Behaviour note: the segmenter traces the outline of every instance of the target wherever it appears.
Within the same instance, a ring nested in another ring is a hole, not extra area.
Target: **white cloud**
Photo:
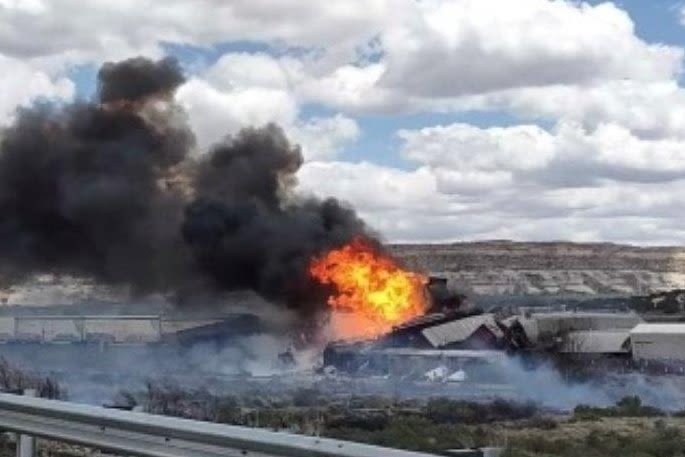
[[[263,125],[272,121],[283,127],[290,138],[302,146],[306,160],[334,158],[343,146],[355,141],[359,136],[359,127],[353,119],[339,114],[328,117],[318,117],[306,120],[301,119],[299,102],[290,82],[299,76],[298,63],[289,59],[279,59],[263,54],[234,53],[225,55],[203,73],[186,82],[177,92],[176,98],[186,110],[191,124],[197,136],[200,150],[204,150],[210,145],[246,126]]]
[[[72,98],[74,94],[74,85],[69,79],[62,77],[56,78],[42,71],[35,69],[20,60],[0,55],[0,66],[3,70],[0,76],[0,125],[7,124],[13,116],[18,106],[27,106],[37,99],[41,98],[57,100],[67,100]]]
[[[382,62],[364,66],[346,65],[337,68],[330,73],[317,77],[310,76],[302,81],[298,91],[302,98],[353,111],[365,111],[390,113],[409,109],[408,99],[396,91],[380,87],[378,83],[385,71],[385,66]]]
[[[680,243],[685,235],[679,216],[685,211],[685,180],[651,183],[604,181],[584,187],[562,188],[514,182],[491,193],[481,191],[477,194],[451,193],[439,188],[434,170],[422,167],[414,171],[405,171],[364,163],[353,164],[341,162],[306,163],[299,175],[303,190],[322,196],[336,196],[351,202],[368,222],[388,239],[398,241],[436,241],[482,239],[496,239],[604,241],[658,244]]]
[[[602,123],[619,123],[639,135],[648,137],[685,136],[685,91],[675,80],[652,82],[622,81],[608,81],[588,86],[574,85],[557,85],[534,88],[524,88],[502,91],[481,95],[420,102],[424,109],[453,110],[457,111],[474,110],[488,110],[509,112],[524,118],[573,121],[589,129],[595,128]]]
[[[404,153],[420,165],[414,170],[401,170],[367,163],[313,162],[306,164],[299,176],[304,190],[323,196],[337,196],[351,202],[371,224],[391,240],[434,241],[494,238],[541,240],[566,239],[580,241],[612,240],[617,242],[656,243],[679,243],[685,235],[679,216],[685,212],[685,143],[671,139],[643,139],[635,136],[626,128],[616,124],[605,124],[590,132],[575,124],[562,123],[550,132],[533,125],[492,128],[478,128],[470,125],[458,124],[400,132]]]
[[[315,118],[305,121],[298,122],[293,126],[289,128],[290,138],[301,145],[306,159],[311,160],[333,159],[345,145],[353,142],[357,140],[360,134],[360,130],[358,124],[352,119],[339,114],[331,117]]]
[[[636,37],[632,20],[624,11],[609,2],[593,6],[583,3],[541,0],[521,0],[514,2],[495,0],[429,0],[416,3],[417,12],[386,27],[382,36],[387,71],[380,84],[396,88],[410,95],[429,97],[446,97],[519,87],[595,82],[604,80],[629,78],[643,81],[668,80],[680,71],[682,52],[679,48],[648,44]]]
[[[251,88],[237,89],[232,91],[221,91],[202,79],[193,78],[180,87],[176,95],[177,99],[187,112],[192,127],[198,139],[199,148],[203,149],[245,126],[261,125],[271,122],[288,125],[296,119],[297,109],[295,101],[287,91],[257,87]]]
[[[685,178],[685,140],[671,139],[646,139],[635,136],[629,129],[617,124],[602,124],[589,132],[577,124],[562,122],[551,133],[535,125],[524,125],[505,127],[480,128],[465,124],[431,127],[418,130],[402,130],[398,134],[404,140],[403,153],[406,157],[436,171],[441,180],[453,184],[444,186],[459,189],[458,179],[470,180],[469,173],[479,178],[484,190],[496,184],[509,184],[513,181],[521,183],[541,183],[560,186],[571,185],[575,186],[605,178],[626,181],[659,181]]]
[[[221,80],[278,84],[291,84],[282,78],[294,70],[307,81],[302,94],[340,106],[356,109],[397,109],[409,106],[414,99],[452,97],[521,87],[594,83],[611,80],[662,81],[672,79],[680,71],[682,55],[681,48],[646,43],[636,36],[632,19],[621,9],[610,3],[595,5],[566,1],[532,0],[509,1],[501,0],[385,0],[321,2],[310,0],[244,0],[221,4],[211,0],[187,1],[119,0],[79,1],[75,0],[27,1],[4,0],[0,9],[0,53],[28,59],[55,71],[70,63],[95,62],[138,55],[160,56],[163,42],[204,46],[239,40],[265,43],[280,49],[304,48],[310,51],[298,54],[300,58],[275,60],[233,54],[216,67],[213,84]],[[232,69],[234,61],[249,73],[237,74]]]
[[[354,163],[342,162],[322,162],[314,161],[304,165],[299,173],[302,191],[327,196],[339,195],[352,202],[367,211],[394,210],[400,205],[408,211],[425,210],[432,207],[438,209],[441,205],[431,199],[437,195],[435,179],[427,169],[418,169],[414,171],[407,171],[375,165],[367,162]],[[448,203],[445,198],[440,204]]]
[[[404,155],[410,159],[427,165],[452,167],[462,170],[490,170],[517,169],[521,170],[541,168],[553,158],[555,145],[553,139],[549,133],[535,125],[523,125],[511,127],[496,127],[484,129],[467,124],[459,124],[431,127],[418,130],[401,130],[397,133],[404,141]]]
[[[3,0],[0,9],[0,53],[32,59],[57,59],[70,62],[99,61],[134,55],[159,55],[161,42],[180,43],[207,46],[217,43],[240,40],[328,50],[327,56],[345,60],[352,58],[356,47],[378,33],[379,25],[389,12],[390,2],[381,0],[329,2],[321,2],[310,0],[242,0],[229,2],[172,0],[161,2],[154,0],[100,0],[94,1],[60,0],[20,2],[12,0]]]
[[[213,65],[204,72],[204,77],[217,88],[228,90],[243,88],[258,87],[285,90],[293,89],[303,78],[303,62],[294,58],[286,57],[277,58],[264,53],[252,53],[240,52],[238,53],[228,53],[219,58]]]

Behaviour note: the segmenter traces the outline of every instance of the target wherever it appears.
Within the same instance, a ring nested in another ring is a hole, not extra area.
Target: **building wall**
[[[631,333],[631,341],[633,353],[633,358],[637,360],[685,360],[685,332],[681,333]]]
[[[96,341],[103,340],[108,342],[123,343],[142,343],[159,341],[160,337],[160,321],[156,318],[143,318],[139,319],[125,319],[120,320],[112,319],[89,319],[84,322],[84,333],[86,341]]]
[[[0,342],[23,342],[58,343],[96,342],[103,341],[111,343],[147,343],[161,341],[162,319],[156,316],[124,317],[108,317],[80,316],[76,317],[52,316],[45,317],[33,316],[27,317],[14,316],[0,317]],[[166,331],[173,332],[179,328],[199,326],[204,324],[204,320],[190,320],[186,322],[178,320]]]
[[[50,319],[28,318],[16,318],[16,338],[20,340],[39,341],[43,342],[60,341],[81,341],[81,335],[80,322],[76,319]]]
[[[581,331],[624,329],[631,329],[643,321],[637,314],[626,313],[561,312],[559,313],[535,313],[528,317],[519,318],[519,322],[523,325],[528,337],[535,342],[542,339],[560,335],[568,332]]]
[[[0,317],[0,341],[6,341],[14,339],[15,320],[13,317]]]

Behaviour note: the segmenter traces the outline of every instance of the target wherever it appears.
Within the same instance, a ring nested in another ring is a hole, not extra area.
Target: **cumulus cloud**
[[[432,200],[437,194],[434,178],[428,170],[422,168],[412,171],[405,171],[364,162],[355,163],[343,162],[326,162],[314,161],[304,165],[298,173],[301,181],[301,190],[305,192],[333,195],[336,191],[369,212],[380,210],[395,210],[400,205],[408,211],[426,211],[430,209],[438,209],[448,203],[448,199]]]
[[[647,43],[636,35],[633,20],[622,10],[610,2],[597,5],[567,1],[525,0],[514,2],[499,0],[386,0],[323,2],[308,0],[266,0],[233,2],[221,5],[211,0],[155,2],[151,0],[86,2],[70,0],[16,2],[3,0],[0,19],[5,26],[0,31],[0,53],[33,61],[52,69],[69,64],[118,59],[136,54],[160,57],[163,43],[205,46],[239,40],[266,44],[286,55],[293,49],[303,50],[288,58],[272,59],[265,55],[231,54],[214,65],[215,73],[206,75],[218,87],[236,83],[289,87],[306,97],[346,109],[383,111],[421,107],[421,99],[440,99],[519,88],[592,83],[627,79],[643,82],[671,81],[681,70],[682,48]]]
[[[305,164],[299,175],[302,187],[320,196],[336,195],[351,202],[369,222],[391,241],[435,241],[493,239],[609,241],[648,244],[679,244],[685,236],[685,229],[680,222],[680,216],[685,210],[685,179],[648,183],[606,180],[582,187],[564,187],[548,186],[538,183],[514,182],[488,193],[481,191],[472,193],[442,189],[438,183],[438,173],[423,166],[410,172],[363,163],[322,162]]]
[[[520,88],[477,95],[420,102],[422,109],[464,111],[475,110],[508,112],[525,119],[563,120],[576,122],[590,129],[594,128],[603,123],[619,123],[639,135],[652,138],[673,136],[680,137],[685,136],[685,90],[674,80],[647,82],[628,80],[611,80],[591,85],[555,85],[531,88]]]
[[[642,139],[620,124],[603,124],[591,131],[576,123],[560,123],[549,131],[535,125],[483,128],[465,124],[454,124],[399,132],[404,156],[418,165],[415,170],[401,170],[369,164],[351,164],[336,162],[308,164],[299,175],[303,184],[309,190],[320,195],[337,195],[350,201],[390,239],[424,241],[497,238],[592,241],[603,240],[658,244],[679,242],[685,233],[678,221],[685,208],[685,144],[677,139]]]
[[[306,160],[334,158],[343,146],[355,141],[359,135],[359,127],[354,120],[339,113],[330,117],[317,117],[310,119],[303,119],[300,114],[300,101],[293,87],[302,76],[300,63],[290,58],[277,58],[264,54],[230,53],[223,56],[213,65],[184,84],[177,92],[177,99],[186,110],[197,137],[201,152],[225,136],[247,126],[262,125],[271,122],[281,125],[292,139],[300,143]]]
[[[680,71],[682,50],[662,45],[649,45],[635,36],[633,22],[625,12],[611,3],[605,3],[594,6],[584,3],[541,0],[524,0],[513,2],[493,0],[433,0],[417,3],[418,14],[386,30],[383,37],[387,70],[381,80],[381,84],[394,87],[416,96],[441,97],[485,92],[510,88],[588,82],[626,78],[649,81],[670,79]]]
[[[243,127],[251,125],[262,125],[272,121],[281,124],[289,124],[293,122],[296,116],[297,110],[296,102],[287,91],[276,89],[257,87],[250,87],[231,90],[221,90],[200,78],[193,78],[180,87],[176,94],[177,100],[187,111],[191,125],[198,138],[199,146],[203,149],[219,140],[228,134],[233,133]]]
[[[18,59],[0,55],[0,66],[3,70],[0,76],[0,125],[5,125],[14,115],[17,107],[29,105],[39,99],[66,100],[71,99],[74,94],[74,83],[67,78],[63,77],[55,77],[45,72],[37,70],[30,65]]]
[[[310,0],[244,0],[225,3],[208,0],[193,1],[173,0],[162,2],[151,0],[99,0],[93,3],[76,0],[32,0],[28,2],[1,0],[0,19],[4,26],[0,30],[0,52],[16,57],[51,59],[55,57],[72,62],[98,61],[140,54],[156,56],[161,52],[161,43],[178,43],[206,46],[229,41],[253,41],[285,46],[327,50],[327,54],[334,55],[339,59],[350,59],[355,53],[355,48],[378,33],[379,25],[389,12],[390,2],[382,0],[336,2],[335,4]]]
[[[290,128],[290,134],[291,138],[302,146],[305,155],[308,160],[314,160],[331,159],[335,157],[344,146],[357,140],[360,134],[360,129],[357,123],[352,119],[340,114],[330,117],[318,117],[305,121],[298,122]]]
[[[446,126],[431,127],[418,130],[400,130],[398,134],[404,141],[404,154],[410,159],[428,165],[450,167],[463,170],[501,170],[514,169],[523,170],[541,168],[553,158],[555,145],[552,136],[540,127],[533,125],[523,125],[511,127],[496,127],[484,129],[467,124],[459,123]]]
[[[614,123],[602,124],[590,132],[578,124],[562,122],[550,132],[534,125],[522,125],[507,127],[480,128],[462,123],[414,130],[400,130],[399,135],[404,141],[402,152],[409,159],[432,168],[438,176],[455,172],[458,179],[464,173],[481,173],[484,180],[488,177],[493,183],[510,184],[514,181],[524,183],[543,183],[549,186],[578,186],[604,179],[612,179],[622,181],[653,182],[685,178],[685,142],[678,139],[646,139],[638,137],[625,127]],[[509,179],[502,181],[502,173],[508,173]]]

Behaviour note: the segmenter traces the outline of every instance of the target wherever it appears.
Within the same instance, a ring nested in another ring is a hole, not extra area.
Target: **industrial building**
[[[630,331],[633,358],[638,361],[651,361],[655,360],[668,361],[685,361],[685,324],[665,323],[643,323],[638,325]]]
[[[576,354],[624,355],[630,354],[631,347],[630,330],[600,330],[598,331],[573,331],[568,333],[562,338],[562,342],[559,348],[559,353]]]
[[[642,361],[685,361],[685,324],[662,324],[644,323],[640,316],[632,312],[587,312],[566,311],[562,312],[528,312],[503,318],[491,313],[438,313],[427,315],[396,328],[386,335],[370,341],[353,343],[338,342],[329,345],[324,354],[324,363],[349,372],[361,369],[393,374],[403,372],[411,375],[437,365],[454,371],[469,366],[499,363],[507,354],[556,355],[565,359],[588,360],[595,366],[603,360],[610,366],[640,368]]]
[[[250,314],[236,314],[223,316],[198,318],[188,317],[173,317],[158,315],[121,315],[71,316],[67,315],[9,316],[0,316],[0,343],[30,343],[53,344],[82,343],[135,344],[148,344],[168,342],[190,343],[209,339],[216,340],[257,332],[260,325],[258,317]]]
[[[549,312],[527,313],[510,317],[506,321],[518,321],[525,330],[526,334],[530,341],[536,344],[552,343],[558,338],[566,335],[571,332],[587,332],[598,331],[629,330],[644,321],[638,314],[631,312],[626,313],[614,312],[588,312],[566,311],[564,312]]]
[[[391,332],[377,339],[355,343],[337,342],[329,344],[323,353],[324,365],[331,366],[347,372],[367,372],[411,375],[419,375],[427,369],[440,365],[454,370],[461,369],[467,366],[484,365],[501,361],[505,354],[504,350],[516,346],[516,340],[512,338],[509,329],[498,321],[493,314],[473,312],[454,312],[450,313],[435,313],[424,316],[397,327]]]

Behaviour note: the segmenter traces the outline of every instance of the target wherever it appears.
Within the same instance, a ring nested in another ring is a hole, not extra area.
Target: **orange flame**
[[[428,307],[428,302],[424,289],[427,279],[424,275],[404,270],[390,257],[381,253],[369,242],[361,238],[357,238],[338,249],[332,250],[321,257],[313,259],[309,267],[309,274],[322,284],[333,285],[337,293],[328,297],[328,303],[339,319],[334,331],[343,337],[374,336],[387,332],[394,326],[424,314]]]

